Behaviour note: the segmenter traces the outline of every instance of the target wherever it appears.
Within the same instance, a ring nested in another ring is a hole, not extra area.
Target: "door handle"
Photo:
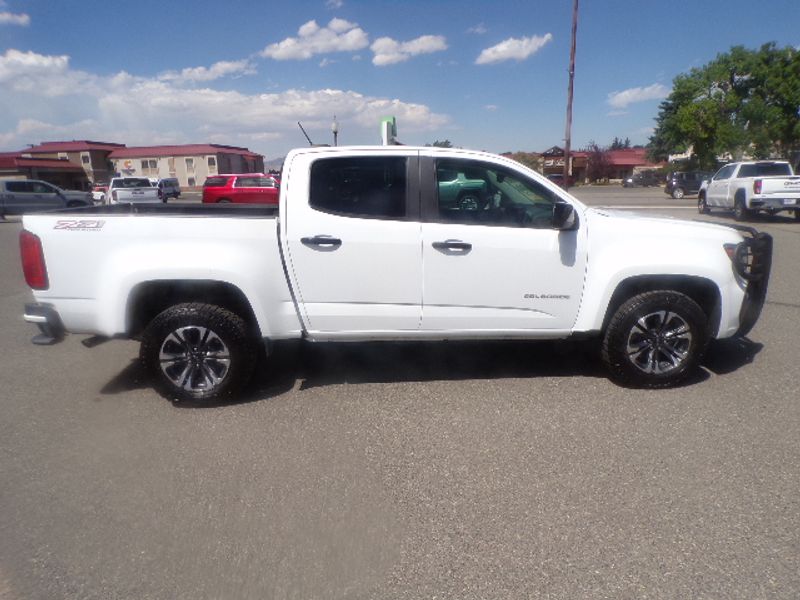
[[[458,240],[450,239],[449,240],[434,242],[432,244],[433,248],[442,251],[459,251],[465,253],[469,252],[472,248],[472,244]]]
[[[306,246],[329,249],[335,249],[342,245],[342,240],[328,235],[318,235],[311,237],[302,237],[300,241]]]

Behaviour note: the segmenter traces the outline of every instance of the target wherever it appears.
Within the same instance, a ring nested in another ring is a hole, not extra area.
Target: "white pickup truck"
[[[251,377],[260,343],[297,337],[312,341],[594,338],[601,341],[601,357],[615,380],[631,386],[659,387],[677,384],[698,367],[709,340],[746,334],[757,321],[765,298],[772,256],[772,237],[747,227],[640,217],[589,208],[538,174],[507,158],[464,150],[398,146],[294,149],[285,160],[279,207],[132,205],[24,217],[20,241],[24,274],[36,301],[25,306],[25,319],[41,327],[38,343],[58,342],[67,331],[104,337],[141,339],[140,355],[159,391],[171,399],[208,400],[236,394]]]
[[[746,221],[759,211],[763,211],[773,214],[783,211],[793,212],[795,220],[800,221],[800,176],[796,176],[787,161],[751,161],[730,163],[719,169],[710,181],[703,183],[698,195],[698,211],[702,214],[708,214],[712,208],[720,208],[733,211],[734,217],[737,221]]]
[[[148,178],[142,177],[117,177],[111,179],[105,198],[106,204],[143,203],[153,203],[162,202],[158,188],[153,186]]]

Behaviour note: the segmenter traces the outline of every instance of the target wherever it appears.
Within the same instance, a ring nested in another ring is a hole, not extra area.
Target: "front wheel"
[[[698,367],[707,346],[709,337],[707,317],[698,304],[686,295],[675,291],[661,290],[642,293],[629,299],[616,311],[606,330],[602,345],[602,360],[615,380],[625,385],[647,388],[658,388],[674,386],[682,381]]]
[[[681,199],[683,198],[685,194],[684,190],[681,187],[677,187],[673,189],[671,194],[674,199]]]
[[[168,399],[206,402],[232,398],[250,381],[256,363],[257,345],[244,320],[233,312],[218,306],[200,303],[187,303],[173,306],[160,313],[145,329],[140,350],[140,359],[150,375],[156,390]]]

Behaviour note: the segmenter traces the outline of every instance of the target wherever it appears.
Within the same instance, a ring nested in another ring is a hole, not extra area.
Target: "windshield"
[[[151,187],[150,179],[142,178],[124,178],[126,179],[115,180],[113,187],[118,188],[132,188],[147,187]]]

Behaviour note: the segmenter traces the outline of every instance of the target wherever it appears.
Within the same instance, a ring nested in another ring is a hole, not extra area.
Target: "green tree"
[[[722,54],[706,65],[675,77],[671,94],[661,103],[655,129],[648,148],[652,160],[665,160],[667,155],[692,149],[694,162],[704,168],[714,168],[720,155],[730,154],[737,158],[745,154],[757,157],[786,156],[800,148],[800,52],[793,47],[779,48],[772,42],[755,51],[738,46]]]
[[[438,147],[447,148],[452,148],[453,146],[449,139],[446,139],[442,141],[438,140],[436,140],[431,144],[426,144],[426,146]]]
[[[608,151],[608,149],[598,146],[594,141],[590,141],[586,149],[588,154],[587,175],[588,179],[593,182],[607,180],[611,175],[612,171],[612,167]]]
[[[631,144],[630,139],[626,137],[624,141],[620,139],[615,136],[611,144],[608,148],[610,150],[616,150],[627,149],[631,148]]]

